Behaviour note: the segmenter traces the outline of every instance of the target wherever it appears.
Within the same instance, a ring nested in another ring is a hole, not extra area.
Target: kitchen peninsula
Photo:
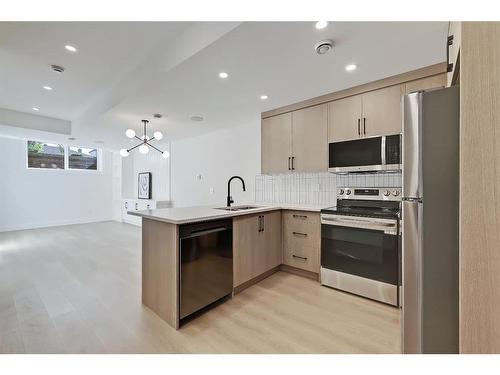
[[[142,218],[142,303],[177,330],[191,311],[195,314],[214,302],[237,293],[281,269],[318,280],[319,275],[320,231],[319,212],[323,206],[295,205],[246,206],[224,207],[217,208],[204,206],[197,207],[169,208],[129,212]]]

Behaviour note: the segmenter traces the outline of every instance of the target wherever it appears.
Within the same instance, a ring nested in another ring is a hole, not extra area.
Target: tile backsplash
[[[262,175],[257,175],[255,179],[255,201],[263,203],[276,203],[334,205],[336,202],[336,193],[337,187],[401,187],[401,173],[354,174],[340,175],[329,173],[294,173],[292,174]]]

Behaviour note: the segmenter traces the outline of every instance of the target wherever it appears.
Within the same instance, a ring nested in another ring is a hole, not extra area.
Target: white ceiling
[[[0,107],[29,112],[34,105],[40,108],[39,114],[73,121],[73,136],[87,143],[103,139],[108,148],[119,148],[129,145],[123,131],[130,126],[139,131],[141,118],[151,119],[153,113],[163,113],[164,119],[152,121],[152,128],[163,130],[167,141],[259,120],[260,112],[308,98],[444,61],[447,22],[331,22],[325,30],[316,30],[312,22],[181,23],[86,23],[0,23]],[[313,45],[323,38],[331,38],[336,43],[333,51],[321,57],[314,52]],[[48,67],[55,63],[68,69],[61,75],[51,72]],[[66,43],[76,45],[79,51],[73,55],[63,48]],[[357,63],[358,69],[350,74],[343,69],[347,63]],[[202,115],[206,120],[197,124],[189,120],[190,115]],[[229,78],[223,81],[217,76],[220,71],[229,72]],[[42,90],[43,84],[55,87],[51,93]],[[270,95],[267,101],[259,100],[261,94]]]

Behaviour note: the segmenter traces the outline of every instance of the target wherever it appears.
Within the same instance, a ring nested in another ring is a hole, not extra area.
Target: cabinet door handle
[[[307,219],[308,217],[307,215],[303,215],[293,214],[292,217],[296,218]]]
[[[366,134],[366,117],[364,117],[363,120],[363,132],[365,136]]]
[[[294,170],[295,170],[294,164],[294,160],[295,158],[293,155],[291,158],[291,169]]]
[[[262,230],[262,219],[261,221],[262,216],[259,215],[258,218],[258,232],[261,232]]]
[[[296,232],[292,232],[293,235],[302,237],[306,237],[308,236],[307,233]]]
[[[125,202],[125,209],[128,209],[128,202]]]
[[[360,118],[358,118],[358,136],[361,136],[360,127]]]
[[[262,216],[262,232],[266,231],[265,230],[265,216]]]
[[[291,170],[291,157],[288,157],[288,170]]]
[[[135,210],[138,210],[138,203],[135,203]]]
[[[303,260],[307,260],[307,257],[298,256],[294,254],[291,256],[294,258],[302,259]]]
[[[454,35],[451,35],[447,37],[446,57],[447,67],[447,72],[452,72],[453,70],[453,63],[450,63],[449,61],[450,55],[449,57],[450,47],[452,46],[454,38]]]

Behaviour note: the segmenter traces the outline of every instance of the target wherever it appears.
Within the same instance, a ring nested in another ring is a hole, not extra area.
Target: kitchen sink
[[[216,209],[228,211],[239,211],[248,210],[252,209],[261,208],[260,206],[233,206],[229,207],[222,207],[216,208]]]

